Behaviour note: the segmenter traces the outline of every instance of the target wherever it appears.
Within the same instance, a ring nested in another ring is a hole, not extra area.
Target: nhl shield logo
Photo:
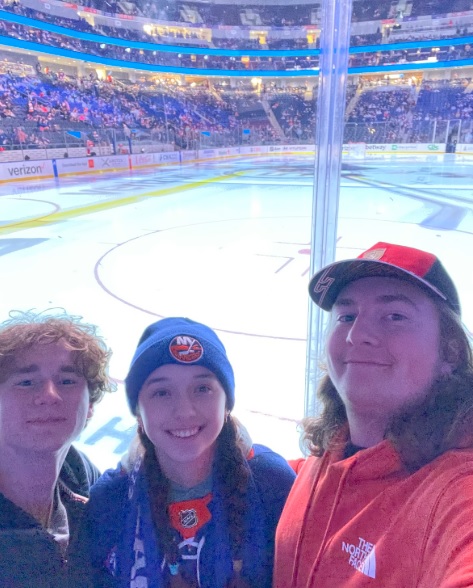
[[[178,362],[187,364],[189,363],[193,363],[201,359],[204,353],[203,347],[199,341],[193,337],[186,335],[180,335],[173,338],[169,346],[169,351],[172,357]]]
[[[180,522],[183,528],[187,529],[192,528],[197,526],[198,522],[198,518],[197,513],[195,509],[187,509],[179,512],[179,516]]]

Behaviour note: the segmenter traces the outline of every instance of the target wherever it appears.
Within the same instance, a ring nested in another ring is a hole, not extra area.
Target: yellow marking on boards
[[[30,177],[15,177],[15,179],[9,180],[0,180],[0,185],[4,185],[9,184],[20,182],[26,182],[34,180],[36,181],[45,180],[49,180],[54,179],[54,175],[52,173],[47,175],[34,176],[34,178]],[[5,163],[7,162],[3,162],[1,163]],[[16,162],[12,162],[10,163],[14,163]]]
[[[197,188],[213,183],[224,181],[242,175],[243,171],[209,179],[201,180],[187,184],[156,190],[105,202],[96,203],[73,209],[66,210],[62,210],[56,213],[37,218],[15,222],[0,226],[0,234],[7,234],[29,228],[34,228],[53,224],[76,217],[112,209],[117,207],[126,206],[148,198],[164,196]]]

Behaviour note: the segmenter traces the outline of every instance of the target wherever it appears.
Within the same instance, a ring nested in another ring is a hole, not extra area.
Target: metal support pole
[[[322,22],[320,70],[317,109],[317,124],[314,193],[312,215],[311,266],[311,274],[335,259],[337,231],[339,194],[346,93],[352,0],[324,0],[322,4]],[[307,370],[306,379],[305,416],[316,415],[318,410],[314,382],[318,379],[323,350],[323,335],[325,318],[322,311],[310,302],[308,318]]]
[[[165,127],[166,143],[169,144],[169,136],[168,121],[167,116],[166,105],[164,97],[164,95],[162,92],[161,97],[162,95],[163,109],[164,115]]]

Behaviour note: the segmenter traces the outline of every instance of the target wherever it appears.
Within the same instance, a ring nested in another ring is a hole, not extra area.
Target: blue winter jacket
[[[78,564],[81,570],[84,586],[105,587],[130,587],[131,568],[135,565],[138,551],[135,537],[136,519],[130,516],[130,487],[143,485],[141,491],[145,496],[146,482],[141,470],[129,473],[121,466],[114,470],[107,471],[92,489],[90,500],[87,506],[82,541],[86,550]],[[246,540],[242,548],[243,564],[242,575],[252,588],[270,588],[272,583],[275,530],[286,499],[296,475],[283,458],[264,446],[254,445],[248,462],[252,476],[249,489],[245,521],[246,529]],[[221,493],[215,482],[212,491],[212,499],[208,506],[213,518],[198,532],[197,537],[206,536],[199,558],[200,588],[225,588],[232,575],[232,561],[228,529]],[[146,559],[147,579],[147,588],[164,588],[164,583],[160,573],[163,556],[159,553],[154,537],[149,501],[145,500],[140,506],[141,514],[140,520],[145,532],[153,536],[152,550],[147,550]],[[93,577],[85,578],[87,568],[92,571]]]

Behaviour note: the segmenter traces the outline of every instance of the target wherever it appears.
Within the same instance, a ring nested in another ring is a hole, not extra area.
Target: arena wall
[[[57,159],[6,162],[0,163],[0,183],[56,178],[128,171],[187,162],[213,160],[246,156],[311,155],[315,153],[313,146],[303,145],[271,145],[269,146],[251,146],[232,148],[205,149],[193,151],[177,151],[123,155],[109,155],[90,157],[73,157]],[[417,144],[358,144],[343,145],[343,156],[347,159],[367,159],[381,157],[420,156],[444,157],[448,145],[439,143]],[[473,145],[457,144],[456,155],[466,156],[473,155]]]

